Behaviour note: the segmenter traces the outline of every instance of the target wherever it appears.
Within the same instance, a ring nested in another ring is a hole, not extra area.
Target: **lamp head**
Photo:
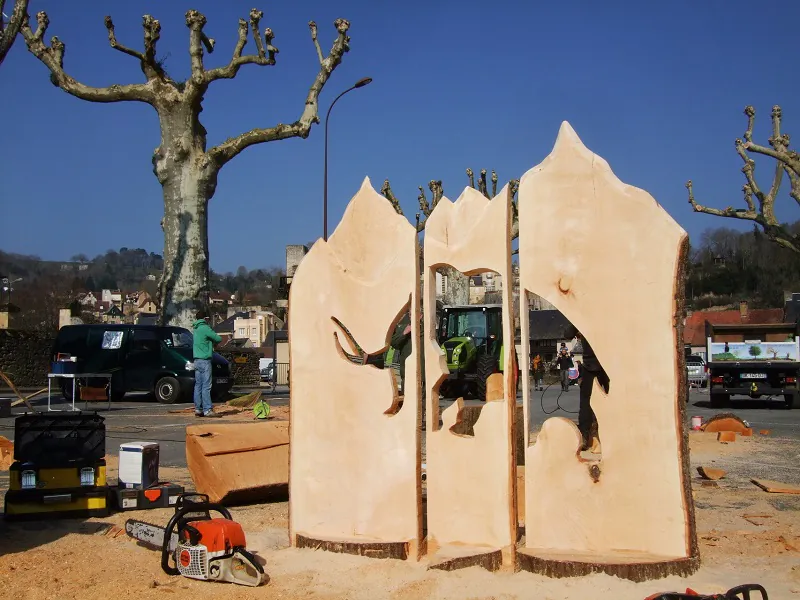
[[[359,81],[355,83],[354,88],[360,88],[365,86],[372,82],[372,78],[368,77],[367,78],[363,78],[359,80]]]

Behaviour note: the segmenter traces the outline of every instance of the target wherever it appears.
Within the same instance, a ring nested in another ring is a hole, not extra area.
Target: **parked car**
[[[692,385],[703,387],[707,387],[707,375],[705,362],[701,356],[697,355],[691,355],[686,358],[687,375],[688,383]]]
[[[111,387],[112,399],[122,399],[127,392],[152,391],[159,402],[169,404],[181,401],[189,401],[193,398],[194,376],[192,358],[193,334],[185,328],[167,326],[114,324],[72,325],[60,329],[52,350],[53,361],[59,354],[77,357],[76,373],[112,373]],[[215,352],[212,358],[212,399],[219,399],[229,391],[233,383],[228,361]],[[63,395],[70,400],[72,395],[72,382],[65,378],[61,384]]]
[[[260,358],[259,361],[259,368],[261,379],[261,381],[274,381],[274,365],[275,367],[274,359],[270,358]]]

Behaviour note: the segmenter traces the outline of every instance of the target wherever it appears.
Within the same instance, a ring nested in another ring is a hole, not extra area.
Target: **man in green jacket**
[[[193,324],[193,351],[195,378],[194,397],[195,417],[220,417],[212,409],[211,393],[212,377],[212,357],[215,344],[220,342],[221,338],[206,322],[207,314],[202,309],[196,313],[196,320]]]

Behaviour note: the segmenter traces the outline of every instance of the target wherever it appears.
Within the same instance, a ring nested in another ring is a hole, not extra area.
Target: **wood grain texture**
[[[591,402],[598,420],[603,460],[591,467],[577,455],[582,438],[572,420],[558,417],[546,420],[535,443],[526,445],[526,553],[534,558],[521,560],[521,567],[546,573],[552,560],[554,572],[577,573],[587,565],[617,564],[621,555],[627,556],[626,566],[614,570],[634,569],[637,562],[648,577],[697,566],[697,551],[683,415],[685,380],[682,367],[682,303],[676,282],[682,282],[687,235],[647,192],[622,183],[612,172],[607,162],[586,148],[569,125],[563,123],[552,154],[522,177],[519,192],[519,252],[521,289],[540,295],[564,314],[590,342],[611,381],[608,393],[595,383]],[[523,365],[528,359],[529,322],[522,319]],[[529,407],[530,383],[523,382],[524,406]],[[558,558],[560,554],[581,556],[576,560]],[[640,373],[647,373],[646,386]]]
[[[486,402],[472,428],[474,436],[459,435],[450,429],[460,420],[458,414],[464,403],[456,402],[443,411],[439,428],[438,386],[448,373],[445,356],[436,340],[435,313],[425,311],[425,359],[427,394],[426,466],[427,470],[427,521],[429,549],[437,548],[430,560],[438,562],[437,556],[447,556],[453,546],[476,547],[475,557],[503,549],[512,557],[517,528],[515,488],[516,484],[513,437],[516,402],[512,369],[513,353],[506,351],[502,391],[501,398]],[[511,197],[507,186],[491,201],[476,190],[467,187],[455,203],[443,197],[426,222],[424,256],[426,306],[435,306],[435,272],[437,268],[448,265],[468,275],[490,270],[499,273],[505,281],[511,281]],[[503,334],[505,340],[514,340],[511,316],[511,286],[503,286]],[[453,565],[469,566],[469,560],[461,556]]]
[[[401,407],[394,415],[385,413],[399,402],[393,371],[351,361],[346,355],[379,354],[388,346],[395,325],[410,305],[413,340],[419,338],[419,281],[418,240],[415,228],[365,181],[348,205],[340,223],[327,242],[319,240],[305,256],[292,280],[289,309],[291,388],[290,539],[328,540],[327,549],[346,548],[339,543],[410,543],[418,549],[422,526],[418,429],[420,387],[418,343],[406,362],[406,393]]]
[[[295,547],[334,552],[369,557],[369,558],[406,560],[409,556],[409,543],[391,542],[364,543],[328,540],[317,540],[298,534],[295,540]]]
[[[629,556],[625,558],[620,557],[619,562],[610,562],[611,557],[587,557],[583,560],[575,560],[561,559],[550,556],[540,557],[523,548],[517,551],[518,569],[555,578],[576,577],[585,576],[594,573],[603,573],[637,582],[659,579],[672,575],[683,577],[693,574],[699,567],[699,557],[647,562],[643,562],[641,557]]]
[[[287,422],[273,421],[248,423],[214,423],[187,426],[186,431],[186,451],[187,465],[197,492],[208,494],[211,501],[230,505],[263,501],[275,499],[285,500],[288,495],[289,469],[289,435]]]

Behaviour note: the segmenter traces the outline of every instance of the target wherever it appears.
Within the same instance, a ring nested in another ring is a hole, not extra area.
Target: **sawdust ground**
[[[121,527],[127,518],[136,518],[163,525],[172,512],[168,509],[120,513],[102,519],[0,524],[0,597],[21,600],[71,599],[80,600],[121,599],[271,598],[361,599],[486,598],[589,599],[640,600],[655,592],[682,591],[689,586],[703,593],[718,593],[745,581],[764,584],[771,598],[800,597],[800,496],[766,494],[737,473],[756,454],[760,460],[794,460],[800,449],[799,442],[766,438],[737,438],[736,444],[719,444],[713,434],[691,434],[692,463],[726,469],[729,475],[712,488],[702,486],[698,476],[693,482],[702,565],[697,574],[685,579],[675,577],[638,584],[603,575],[557,580],[525,573],[490,573],[476,567],[452,573],[426,570],[424,563],[378,560],[323,552],[288,548],[288,504],[284,502],[233,508],[232,513],[248,533],[248,546],[266,561],[271,582],[259,589],[194,581],[165,575],[160,569],[158,552],[141,547],[111,526]],[[186,470],[163,468],[162,478],[188,483]],[[115,477],[116,460],[109,456],[109,477]]]

